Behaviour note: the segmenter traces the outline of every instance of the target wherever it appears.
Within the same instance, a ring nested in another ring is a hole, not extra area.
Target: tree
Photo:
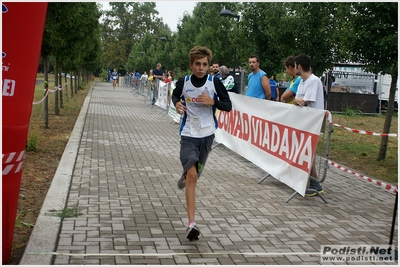
[[[161,47],[161,42],[158,35],[152,34],[148,31],[141,39],[132,49],[129,55],[127,63],[128,70],[131,71],[135,69],[140,71],[142,73],[146,70],[148,74],[150,69],[154,69],[157,62],[162,61],[159,56],[162,54]]]
[[[347,47],[348,55],[351,60],[366,64],[366,70],[375,73],[390,74],[392,78],[387,111],[383,129],[383,133],[389,134],[394,107],[394,99],[398,75],[398,2],[363,2],[361,3],[343,3],[341,7],[341,11],[344,15],[343,24],[344,26],[342,44]],[[388,142],[388,136],[382,136],[380,148],[377,160],[384,160],[386,157],[386,153]]]
[[[60,82],[57,75],[60,74],[62,65],[69,70],[84,68],[96,68],[95,64],[89,64],[99,59],[100,47],[99,22],[100,13],[95,3],[61,3],[49,2],[42,45],[42,50],[41,55],[46,63],[48,58],[56,62],[56,87],[61,82],[61,75],[59,75]],[[58,90],[55,93],[55,114],[59,116],[58,101]],[[48,127],[47,116],[45,113],[45,127]]]
[[[155,9],[155,2],[110,2],[111,10],[104,11],[104,17],[102,23],[103,63],[105,66],[124,70],[132,49],[141,39],[147,32],[156,33],[164,26],[161,19],[157,17],[158,13]]]
[[[173,44],[173,50],[174,64],[184,73],[190,73],[188,62],[188,56],[189,52],[194,46],[199,45],[208,47],[213,53],[212,61],[218,61],[221,65],[232,66],[232,61],[237,38],[236,35],[238,33],[236,20],[222,17],[218,14],[225,8],[235,12],[237,3],[207,2],[198,2],[195,7],[192,15],[184,14],[180,24],[177,28],[177,34]]]
[[[282,59],[282,52],[280,52],[280,43],[276,41],[277,37],[275,32],[279,28],[280,18],[284,13],[284,8],[282,7],[282,3],[264,2],[245,2],[243,5],[243,13],[242,17],[240,37],[242,50],[241,57],[247,64],[248,57],[253,54],[256,54],[260,59],[260,67],[267,72],[268,76],[272,75],[283,70]]]

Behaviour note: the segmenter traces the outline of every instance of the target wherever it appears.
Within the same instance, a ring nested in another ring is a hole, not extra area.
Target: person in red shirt
[[[171,81],[170,78],[170,76],[169,78],[167,73],[165,73],[164,76],[164,83],[169,83]]]

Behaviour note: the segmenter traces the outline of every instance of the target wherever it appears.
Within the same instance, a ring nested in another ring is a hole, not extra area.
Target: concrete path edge
[[[89,105],[94,84],[89,90],[70,137],[50,186],[35,224],[23,256],[19,264],[22,265],[52,265],[53,256],[50,252],[54,252],[56,248],[58,237],[62,223],[62,217],[48,215],[50,210],[61,210],[65,208],[67,201],[78,151]]]

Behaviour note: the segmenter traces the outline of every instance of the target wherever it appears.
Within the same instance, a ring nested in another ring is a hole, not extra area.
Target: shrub
[[[352,117],[359,115],[362,115],[362,111],[357,107],[354,109],[348,106],[348,104],[346,104],[343,108],[342,106],[342,111],[343,115],[349,116]]]
[[[38,149],[39,138],[37,134],[38,133],[31,133],[30,135],[29,133],[27,144],[26,150],[36,152]]]

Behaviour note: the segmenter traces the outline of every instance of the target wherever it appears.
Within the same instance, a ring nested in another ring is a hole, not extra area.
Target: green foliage
[[[111,10],[103,12],[106,13],[102,23],[103,54],[102,56],[104,67],[128,70],[126,64],[129,58],[129,55],[137,43],[148,33],[154,33],[157,40],[162,34],[169,36],[170,34],[160,19],[155,17],[158,13],[155,9],[155,2],[147,2],[143,3],[139,2],[110,2]],[[136,66],[129,66],[129,68],[136,68]]]
[[[119,68],[130,70],[137,69],[142,71],[154,68],[157,62],[161,62],[165,71],[169,59],[174,70],[178,73],[190,73],[188,66],[188,53],[194,45],[205,45],[213,51],[213,60],[229,67],[233,67],[233,53],[237,47],[237,66],[246,67],[249,54],[258,54],[261,60],[261,67],[270,75],[284,72],[283,60],[288,56],[303,53],[311,55],[313,72],[319,76],[334,63],[348,60],[359,62],[370,54],[375,54],[380,61],[379,70],[397,69],[397,3],[350,3],[326,2],[198,2],[191,15],[183,13],[176,33],[171,33],[158,17],[154,3],[122,2],[110,4],[112,10],[106,12],[102,24],[103,55],[104,67]],[[233,17],[223,17],[218,15],[224,8],[241,17],[239,21]],[[161,42],[160,37],[167,37],[172,42]],[[376,43],[375,49],[370,49],[370,43]],[[149,22],[147,27],[143,26],[143,21]],[[363,24],[368,26],[359,29]]]
[[[315,74],[320,75],[335,62],[347,59],[350,54],[355,55],[351,48],[342,46],[343,37],[353,32],[347,14],[344,10],[348,9],[353,3],[320,2],[197,2],[192,15],[184,14],[178,27],[178,31],[172,35],[157,19],[153,20],[153,30],[143,29],[139,31],[131,28],[132,23],[140,22],[135,10],[142,10],[142,4],[112,3],[112,11],[106,12],[106,18],[103,23],[103,32],[112,30],[113,34],[103,34],[104,53],[103,58],[107,65],[131,69],[145,69],[154,68],[156,62],[161,62],[165,70],[169,57],[176,72],[188,72],[188,54],[191,48],[196,45],[203,45],[209,47],[213,53],[213,60],[229,67],[233,66],[233,53],[237,46],[237,66],[246,66],[249,54],[257,54],[261,60],[261,67],[271,75],[284,72],[283,60],[288,56],[303,53],[309,54],[312,58],[312,66]],[[232,17],[223,17],[218,14],[225,8],[229,10],[234,14],[240,14],[240,21]],[[149,14],[156,14],[153,6],[149,4],[143,17],[147,18]],[[129,31],[133,33],[129,41],[125,39],[124,34]],[[159,37],[166,37],[173,42],[160,42]],[[381,8],[381,14],[388,12],[388,8]],[[390,47],[398,46],[396,40]],[[144,56],[140,56],[141,51],[145,52]],[[376,23],[369,18],[369,23]],[[382,42],[382,38],[374,39]],[[368,47],[367,40],[363,44]],[[386,38],[388,42],[393,38]]]
[[[100,77],[101,77],[103,82],[106,82],[108,77],[108,75],[107,71],[103,68],[102,68],[100,73]]]
[[[362,111],[357,107],[358,108],[352,108],[347,105],[349,104],[347,104],[342,107],[342,113],[343,115],[353,117],[358,115],[362,115]]]
[[[264,2],[247,2],[243,4],[244,11],[240,31],[240,46],[241,54],[240,58],[242,62],[247,64],[248,58],[251,54],[255,54],[259,56],[260,60],[260,67],[267,72],[268,77],[284,70],[282,58],[287,56],[280,52],[280,43],[275,41],[276,35],[275,31],[279,28],[280,17],[284,14],[284,10],[282,7],[282,3]],[[263,13],[259,11],[263,9]]]
[[[87,83],[85,82],[81,82],[79,89],[84,89],[86,87]]]
[[[81,68],[90,71],[94,71],[100,65],[101,55],[101,49],[100,28],[99,19],[101,14],[95,2],[49,2],[48,7],[42,45],[41,56],[45,59],[49,58],[54,62],[59,61],[64,72],[69,72]]]
[[[347,54],[348,59],[356,62],[360,62],[367,65],[366,70],[373,72],[379,72],[391,74],[397,74],[398,64],[398,2],[362,2],[360,3],[342,3],[340,7],[343,29],[340,41],[343,46],[343,49]]]
[[[30,228],[34,227],[34,224],[33,224],[26,222],[22,221],[21,219],[21,215],[22,215],[25,213],[21,211],[19,213],[18,211],[15,222],[15,227],[18,228],[26,227]]]
[[[37,134],[38,133],[29,133],[27,143],[26,150],[29,151],[36,152],[38,150],[39,138]]]
[[[56,216],[62,218],[68,218],[81,216],[82,214],[81,210],[77,208],[66,208],[59,210],[54,210],[56,209],[49,210],[49,213],[45,213],[45,215],[52,216]]]

